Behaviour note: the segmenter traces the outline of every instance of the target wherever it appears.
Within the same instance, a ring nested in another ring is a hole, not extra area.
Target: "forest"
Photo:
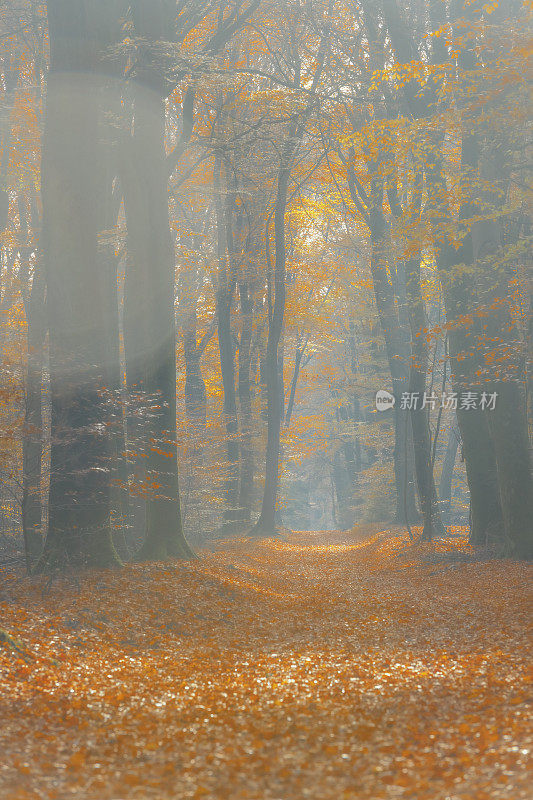
[[[9,800],[153,800],[200,798],[215,800],[528,800],[532,788],[530,627],[533,542],[533,334],[531,77],[533,2],[522,0],[0,0],[0,796]]]

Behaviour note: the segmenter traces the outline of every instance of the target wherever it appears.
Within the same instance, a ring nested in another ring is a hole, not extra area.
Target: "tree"
[[[98,252],[99,202],[105,191],[104,155],[99,133],[105,108],[102,98],[107,97],[106,50],[116,42],[121,32],[117,4],[98,3],[90,6],[82,1],[50,0],[47,6],[50,42],[50,66],[47,85],[47,101],[42,162],[43,252],[46,273],[52,405],[52,427],[49,525],[44,554],[39,568],[64,561],[75,566],[87,564],[109,565],[119,563],[112,544],[110,524],[109,443],[106,406],[102,394],[105,383],[109,342],[118,332],[111,329],[105,301],[108,283]]]
[[[302,108],[289,123],[280,148],[279,166],[277,172],[274,212],[274,261],[273,270],[270,264],[270,247],[269,218],[266,229],[267,264],[269,287],[269,315],[268,334],[265,361],[265,374],[267,390],[267,441],[265,483],[261,513],[254,529],[256,533],[273,532],[276,526],[275,517],[279,475],[280,445],[280,433],[283,414],[281,401],[284,395],[280,382],[278,363],[278,349],[283,330],[286,295],[286,233],[285,222],[291,174],[298,147],[304,135],[307,121],[315,107],[314,95],[317,90],[328,54],[330,42],[328,32],[317,38],[316,64],[308,76],[302,74],[303,60],[294,37],[290,35],[287,45],[287,56],[291,71],[290,88],[297,93],[303,88],[305,80],[310,83],[309,96]],[[299,13],[298,4],[293,13]]]

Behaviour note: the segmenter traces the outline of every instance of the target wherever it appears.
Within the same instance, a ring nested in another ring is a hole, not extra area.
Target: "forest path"
[[[359,530],[351,532],[309,532],[288,534],[283,539],[216,542],[196,563],[132,565],[118,573],[94,572],[77,581],[61,579],[43,594],[44,583],[4,573],[0,601],[0,625],[11,638],[0,642],[0,796],[5,800],[63,799],[96,800],[212,798],[216,800],[393,800],[497,800],[530,798],[531,776],[528,772],[528,623],[532,566],[520,563],[471,560],[464,530],[454,530],[455,537],[428,545],[411,545],[404,531]]]

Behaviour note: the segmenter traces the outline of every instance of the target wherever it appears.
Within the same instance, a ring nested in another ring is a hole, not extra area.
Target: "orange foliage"
[[[526,650],[530,564],[473,560],[464,529],[453,529],[448,540],[412,547],[404,533],[316,533],[289,534],[285,540],[238,540],[217,544],[194,564],[130,566],[120,573],[90,573],[74,584],[64,577],[49,587],[7,574],[0,608],[5,634],[0,633],[1,796],[7,800],[82,797],[86,800],[109,798],[231,798],[236,800],[394,798],[482,800],[497,797],[528,798],[528,656]]]

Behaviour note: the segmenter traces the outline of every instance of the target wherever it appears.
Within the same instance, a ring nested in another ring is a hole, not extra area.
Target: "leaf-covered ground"
[[[402,798],[409,800],[519,800],[531,797],[528,633],[531,566],[509,561],[477,561],[470,558],[463,531],[456,528],[448,541],[412,548],[403,532],[387,532],[362,540],[359,534],[290,534],[285,540],[235,541],[219,544],[195,563],[127,567],[119,573],[102,572],[47,585],[3,573],[0,600],[0,796],[6,800],[69,798],[96,800],[215,798],[237,800],[322,800]]]

